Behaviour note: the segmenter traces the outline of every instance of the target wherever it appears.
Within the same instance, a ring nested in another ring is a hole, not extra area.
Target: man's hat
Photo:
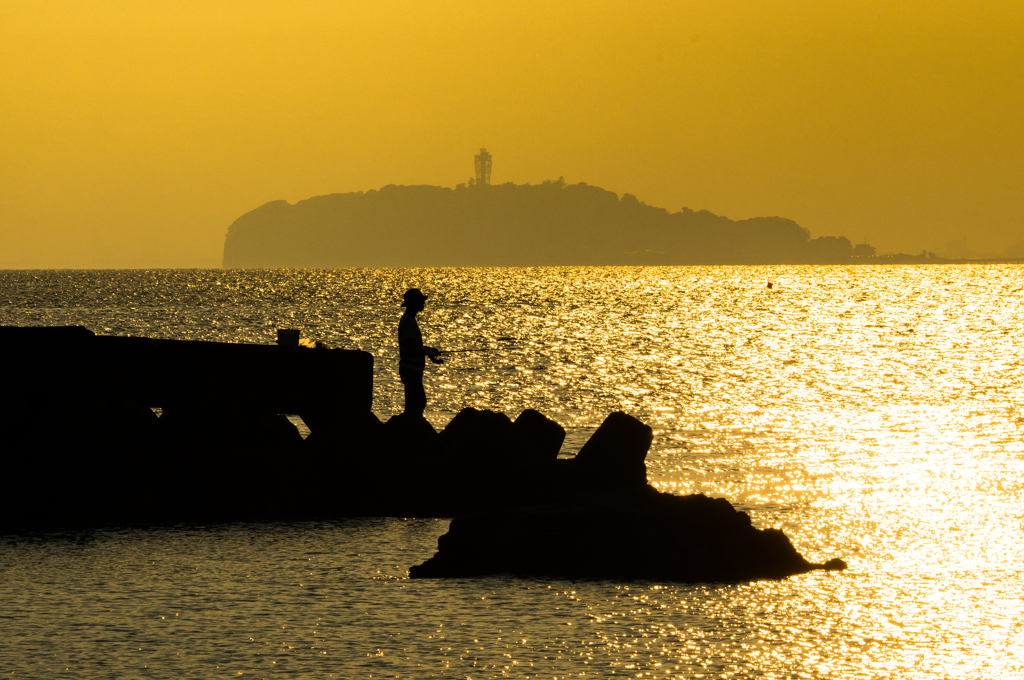
[[[428,298],[417,288],[411,288],[406,291],[403,296],[403,302],[401,306],[408,306],[412,303],[426,301]]]

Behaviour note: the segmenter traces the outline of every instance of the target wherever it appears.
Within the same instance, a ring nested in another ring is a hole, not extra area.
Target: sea
[[[655,430],[647,464],[649,481],[664,492],[722,497],[749,514],[756,527],[779,527],[812,562],[841,556],[850,568],[771,581],[715,583],[517,578],[510,575],[444,580],[409,580],[408,568],[432,556],[449,520],[415,517],[336,519],[314,522],[166,526],[0,536],[0,678],[871,678],[1024,678],[1024,267],[1017,265],[864,266],[449,269],[0,271],[0,325],[82,325],[99,334],[271,344],[278,328],[300,328],[304,340],[366,350],[375,356],[374,412],[384,420],[402,409],[396,333],[403,290],[416,286],[429,296],[420,324],[427,344],[452,351],[444,365],[427,365],[428,418],[439,430],[464,406],[502,411],[512,417],[533,407],[566,427],[565,457],[574,454],[610,412],[627,411]],[[667,546],[609,533],[606,548],[643,561]],[[394,463],[372,449],[383,476]]]

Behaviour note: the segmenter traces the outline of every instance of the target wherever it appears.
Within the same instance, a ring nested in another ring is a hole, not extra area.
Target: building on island
[[[479,154],[475,156],[476,185],[489,185],[491,175],[492,159],[491,155],[485,148],[481,148]]]

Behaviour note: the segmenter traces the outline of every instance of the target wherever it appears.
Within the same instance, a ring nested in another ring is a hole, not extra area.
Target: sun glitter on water
[[[656,429],[648,466],[650,480],[664,490],[725,497],[750,514],[756,525],[782,528],[805,556],[816,561],[841,554],[850,570],[753,584],[547,583],[506,579],[420,584],[404,580],[405,568],[431,555],[444,522],[380,520],[314,526],[230,527],[160,533],[100,532],[84,542],[4,542],[0,595],[19,634],[0,645],[0,666],[42,676],[71,666],[83,678],[111,673],[93,662],[96,636],[123,651],[143,637],[148,661],[204,677],[215,671],[208,661],[223,658],[245,672],[261,672],[251,637],[298,673],[313,675],[366,664],[367,673],[417,675],[445,666],[476,677],[501,677],[508,665],[547,673],[657,677],[1000,678],[1024,675],[1024,436],[1024,381],[1017,335],[1024,324],[1024,267],[907,267],[757,267],[259,271],[0,272],[0,323],[86,325],[96,332],[272,343],[276,327],[302,328],[304,337],[371,351],[376,357],[375,411],[385,418],[401,408],[395,332],[401,291],[413,285],[432,294],[422,324],[428,343],[449,349],[477,348],[428,373],[432,423],[440,427],[465,405],[506,411],[535,407],[568,427],[565,454],[571,455],[610,411],[626,409]],[[614,536],[613,548],[643,553],[627,536]],[[162,629],[149,614],[182,613]],[[136,669],[125,652],[118,668],[130,676]]]

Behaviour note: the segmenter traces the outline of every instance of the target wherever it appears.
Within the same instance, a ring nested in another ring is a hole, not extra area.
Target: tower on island
[[[485,148],[481,148],[479,154],[475,156],[476,185],[489,185],[491,175],[492,159],[491,155]]]

